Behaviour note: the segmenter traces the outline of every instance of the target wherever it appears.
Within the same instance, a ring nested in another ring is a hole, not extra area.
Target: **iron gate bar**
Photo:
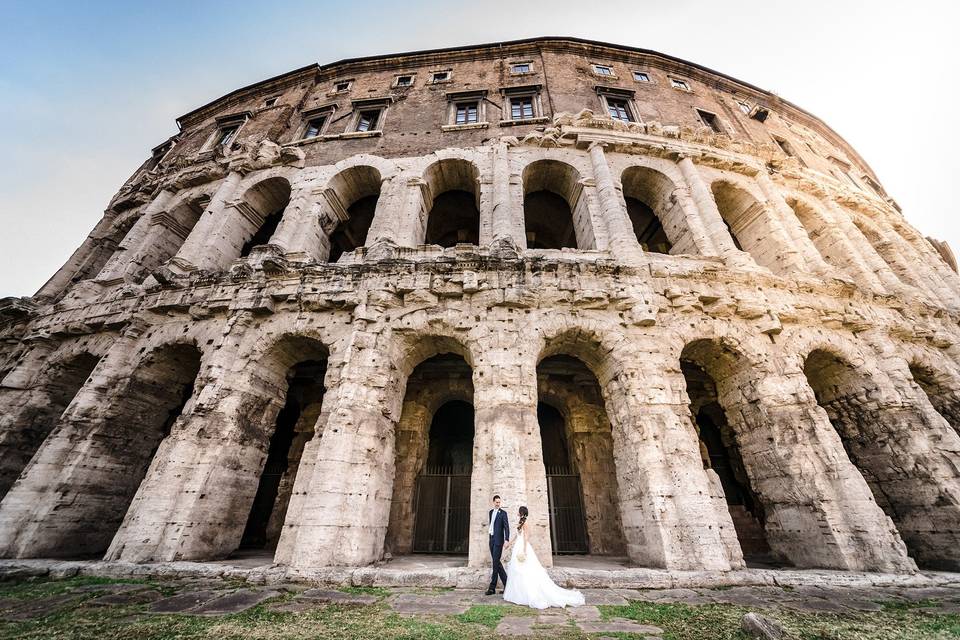
[[[456,467],[426,467],[417,478],[415,500],[413,553],[445,553],[464,554],[468,549],[471,469]]]
[[[579,475],[563,467],[548,469],[547,480],[551,538],[555,555],[566,554],[589,554],[589,543],[582,498],[582,493]]]

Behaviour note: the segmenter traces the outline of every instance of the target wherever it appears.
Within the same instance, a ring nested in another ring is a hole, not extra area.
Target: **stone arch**
[[[635,233],[644,250],[659,253],[671,253],[674,246],[696,245],[692,241],[683,208],[675,195],[677,184],[665,174],[650,167],[634,165],[626,168],[620,176],[627,210]]]
[[[849,210],[850,219],[880,257],[891,269],[900,281],[926,292],[926,288],[913,271],[906,264],[896,247],[885,235],[878,225],[867,217]]]
[[[46,438],[53,430],[61,415],[86,382],[100,360],[100,356],[85,350],[60,355],[52,359],[46,366],[36,390],[27,400],[28,404],[22,411],[16,413],[16,424],[11,425],[0,434],[0,500],[4,496]]]
[[[956,368],[948,364],[945,358],[932,357],[925,353],[914,353],[908,362],[908,368],[914,382],[920,387],[935,409],[960,436],[960,375]]]
[[[120,249],[121,244],[137,222],[142,211],[142,207],[117,215],[104,235],[95,239],[95,245],[93,250],[72,278],[72,282],[95,278],[101,272],[111,259]]]
[[[550,344],[543,352],[556,351],[539,359],[537,369],[538,417],[546,471],[552,547],[555,554],[570,553],[622,556],[627,553],[620,513],[618,482],[614,459],[612,427],[608,417],[597,377],[584,361],[574,356],[566,355],[565,351],[588,351],[586,344],[565,348],[560,344]]]
[[[428,166],[423,173],[423,178],[426,184],[425,202],[428,206],[425,223],[426,232],[424,243],[450,247],[458,243],[479,244],[480,222],[480,204],[479,169],[472,161],[458,158],[445,158],[437,161]]]
[[[322,192],[325,201],[321,218],[321,224],[323,231],[321,255],[326,255],[329,263],[337,262],[341,256],[365,245],[381,193],[382,174],[375,166],[367,164],[354,164],[339,171],[328,180]]]
[[[528,249],[555,249],[568,248],[593,249],[595,242],[587,199],[583,191],[581,174],[574,166],[558,160],[542,159],[528,164],[523,171],[522,177],[524,193],[524,218]]]
[[[154,271],[176,255],[200,219],[210,201],[211,193],[192,190],[177,199],[167,207],[165,211],[155,214],[149,222],[151,226],[162,230],[158,233],[153,234],[148,231],[147,238],[152,242],[141,250],[136,250],[128,270],[131,280],[138,283],[143,281]]]
[[[747,189],[727,179],[718,179],[710,185],[718,209],[737,248],[749,253],[758,264],[776,273],[784,272],[779,258],[786,247],[778,246],[772,217],[764,203]]]
[[[894,522],[912,557],[922,566],[950,569],[958,566],[956,525],[958,504],[955,478],[937,476],[942,466],[928,439],[931,416],[925,414],[898,393],[888,378],[866,359],[853,351],[844,350],[838,343],[812,344],[803,361],[803,370],[819,404],[836,430],[851,461],[860,471],[871,490],[877,503]]]
[[[879,286],[876,276],[858,261],[862,260],[846,237],[822,211],[813,200],[800,194],[793,193],[785,196],[786,203],[791,208],[804,230],[819,253],[827,263],[855,277],[866,279],[868,285]]]
[[[240,207],[244,222],[242,232],[238,238],[240,245],[237,257],[247,257],[254,247],[267,244],[278,226],[285,210],[290,201],[291,189],[290,182],[283,176],[272,176],[259,181],[246,189],[242,195]]]

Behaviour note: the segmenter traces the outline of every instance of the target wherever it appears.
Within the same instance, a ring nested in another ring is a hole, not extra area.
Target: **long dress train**
[[[505,601],[538,609],[553,607],[580,606],[584,604],[584,596],[578,591],[561,588],[553,582],[540,562],[532,546],[527,543],[522,529],[519,533],[507,567],[507,582],[503,595]]]

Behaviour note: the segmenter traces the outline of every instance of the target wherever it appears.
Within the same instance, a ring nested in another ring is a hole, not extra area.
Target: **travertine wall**
[[[266,533],[277,562],[303,567],[364,564],[411,550],[414,516],[411,492],[426,455],[430,420],[444,402],[461,399],[474,405],[469,564],[487,563],[485,519],[491,495],[499,492],[509,510],[526,504],[541,557],[551,561],[546,479],[536,405],[545,401],[563,414],[573,467],[580,473],[592,554],[626,554],[637,566],[724,570],[743,567],[744,557],[717,473],[705,467],[681,360],[705,371],[763,518],[763,533],[774,556],[797,566],[911,572],[917,566],[960,569],[960,330],[960,280],[938,251],[909,226],[852,149],[814,117],[753,87],[664,56],[578,41],[548,40],[356,61],[300,70],[236,92],[181,118],[184,129],[172,152],[141,167],[115,197],[100,224],[33,301],[4,300],[0,441],[0,555],[13,557],[87,555],[134,561],[221,558],[240,547],[293,373],[303,362],[323,362],[323,398],[298,417]],[[531,122],[500,122],[492,93],[483,127],[441,128],[450,90],[541,82],[542,116]],[[648,69],[655,82],[631,89],[637,123],[602,117],[592,64],[610,64],[617,70],[609,85],[629,86],[631,69]],[[333,79],[350,77],[352,96],[392,94],[380,130],[363,136],[329,129],[349,121],[349,97],[329,90]],[[537,219],[568,229],[577,247],[530,249],[525,205],[546,190]],[[645,251],[634,232],[625,197],[650,207],[671,247],[668,255]],[[343,111],[318,139],[297,140],[301,113],[332,99]],[[220,115],[251,111],[234,144],[202,150]],[[412,68],[420,79],[449,66],[454,80],[390,92],[388,80]],[[455,236],[469,222],[480,244],[424,245],[432,221]],[[435,199],[453,190],[466,194],[455,220],[430,218]],[[508,64],[536,50],[535,77],[512,78]],[[696,126],[694,105],[719,114],[725,132]],[[734,98],[770,112],[765,122],[741,112]],[[789,156],[769,135],[787,139],[811,151]],[[444,353],[461,359],[453,368],[430,369]],[[842,180],[830,172],[845,164],[857,173]],[[689,81],[691,92],[670,87],[674,76]],[[334,264],[329,256],[353,242]]]

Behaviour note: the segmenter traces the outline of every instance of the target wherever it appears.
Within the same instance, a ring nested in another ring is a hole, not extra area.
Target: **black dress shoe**
[[[485,593],[485,595],[489,596],[495,594],[495,591],[492,589],[488,589]]]

